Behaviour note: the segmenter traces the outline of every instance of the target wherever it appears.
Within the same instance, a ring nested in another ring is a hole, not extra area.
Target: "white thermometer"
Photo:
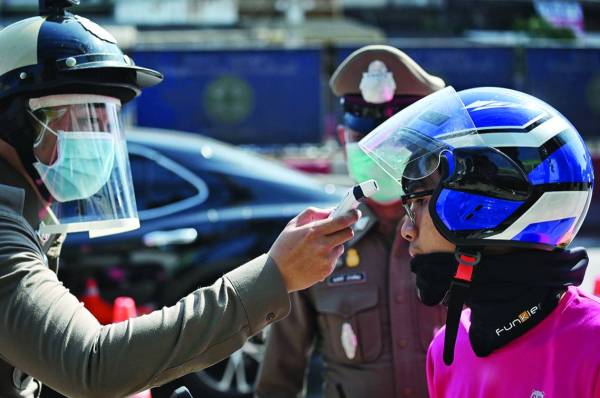
[[[379,190],[377,182],[373,179],[372,179],[356,185],[351,188],[331,214],[331,218],[335,218],[357,207],[360,203],[363,200]]]

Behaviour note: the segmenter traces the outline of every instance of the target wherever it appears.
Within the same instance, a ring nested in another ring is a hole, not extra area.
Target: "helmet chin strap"
[[[444,345],[443,360],[446,365],[451,365],[453,361],[456,338],[462,310],[466,300],[470,285],[471,285],[474,268],[481,260],[481,253],[478,249],[457,247],[455,251],[455,257],[458,263],[457,270],[452,280],[447,294],[443,301],[448,306]]]

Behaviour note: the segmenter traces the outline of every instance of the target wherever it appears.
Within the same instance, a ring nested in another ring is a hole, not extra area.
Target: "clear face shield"
[[[29,100],[30,116],[37,135],[34,143],[35,167],[51,196],[50,201],[51,212],[40,225],[40,233],[63,233],[88,231],[91,238],[137,229],[139,225],[126,143],[120,119],[120,100],[110,97],[95,95],[54,95]]]
[[[485,145],[478,133],[468,112],[455,90],[449,86],[414,103],[401,111],[376,128],[358,143],[362,150],[387,174],[397,183],[400,195],[406,195],[402,180],[421,180],[431,175],[439,166],[442,154],[446,151],[452,152],[454,148]]]

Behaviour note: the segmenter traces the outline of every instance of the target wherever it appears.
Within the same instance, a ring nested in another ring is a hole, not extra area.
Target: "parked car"
[[[93,278],[97,283],[103,298],[110,301],[119,296],[129,296],[148,309],[174,304],[179,298],[201,286],[208,285],[225,273],[246,261],[266,252],[289,220],[308,206],[333,207],[341,197],[340,190],[333,185],[320,183],[304,174],[215,140],[194,134],[152,129],[137,129],[128,133],[128,147],[141,228],[135,231],[91,240],[84,234],[71,234],[66,241],[63,250],[60,275],[66,285],[80,298],[84,293],[86,280]],[[262,357],[263,335],[253,338],[239,351],[223,362],[175,383],[187,385],[194,395],[206,397],[242,397],[251,395],[259,361]],[[158,392],[153,396],[167,396],[171,391]]]

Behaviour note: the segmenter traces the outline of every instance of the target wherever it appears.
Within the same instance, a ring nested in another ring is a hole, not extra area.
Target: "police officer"
[[[407,245],[398,232],[399,221],[404,215],[397,184],[374,164],[358,147],[357,142],[366,134],[400,110],[419,99],[444,87],[443,80],[427,73],[402,51],[386,45],[370,45],[355,51],[335,71],[330,81],[331,90],[340,97],[343,109],[343,123],[338,132],[345,145],[349,174],[358,183],[374,177],[379,183],[380,189],[362,210],[363,216],[355,228],[355,236],[348,244],[343,258],[331,276],[308,290],[293,295],[290,317],[270,328],[265,357],[259,374],[257,397],[289,397],[301,395],[310,354],[315,344],[321,348],[324,364],[324,396],[328,398],[375,397],[426,397],[425,355],[435,330],[445,322],[445,313],[441,307],[429,308],[419,303],[413,277],[410,270]]]
[[[18,22],[0,31],[0,397],[29,397],[40,396],[42,382],[65,395],[76,397],[120,397],[164,383],[217,362],[241,347],[247,338],[288,313],[289,305],[288,292],[307,287],[329,275],[352,232],[350,226],[358,217],[357,211],[335,220],[327,219],[328,211],[308,209],[290,222],[268,253],[228,273],[210,287],[194,291],[174,306],[122,323],[102,326],[57,279],[58,257],[65,233],[86,231],[94,237],[135,229],[139,226],[131,181],[128,156],[119,116],[121,105],[138,95],[142,89],[160,83],[162,74],[136,65],[121,52],[112,36],[97,24],[65,11],[77,0],[41,0],[41,15]]]

